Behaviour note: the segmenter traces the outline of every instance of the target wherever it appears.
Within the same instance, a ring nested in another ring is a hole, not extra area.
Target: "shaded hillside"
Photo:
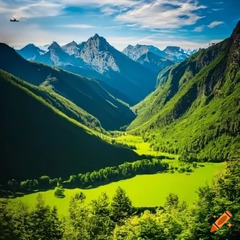
[[[0,71],[0,108],[2,113],[0,120],[0,139],[1,145],[0,160],[1,164],[0,171],[0,181],[2,182],[11,178],[20,179],[35,178],[44,175],[48,175],[52,177],[64,177],[81,172],[91,171],[108,166],[113,166],[128,161],[136,160],[139,156],[131,150],[106,143],[75,121],[69,118],[64,114],[27,89],[20,85],[17,79],[5,72]]]
[[[150,141],[153,147],[157,150],[180,153],[185,160],[192,160],[196,158],[215,161],[235,158],[239,158],[240,141],[240,36],[240,22],[230,38],[207,49],[202,49],[187,60],[171,68],[160,75],[158,80],[161,85],[141,103],[135,107],[135,111],[138,112],[138,117],[132,123],[129,128],[135,132],[143,135],[145,140]]]
[[[61,70],[41,64],[26,61],[11,48],[4,44],[0,44],[0,68],[24,80],[37,86],[43,86],[53,90],[64,97],[75,103],[75,104],[99,119],[103,127],[107,129],[117,129],[122,126],[130,123],[134,119],[134,115],[127,105],[120,101],[103,89],[97,81],[89,79]]]

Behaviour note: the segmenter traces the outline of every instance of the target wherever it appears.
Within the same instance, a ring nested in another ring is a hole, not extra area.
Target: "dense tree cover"
[[[20,203],[16,206],[11,206],[11,204],[6,202],[0,202],[0,240],[23,240],[27,239],[36,240],[55,240],[62,239],[63,234],[64,230],[62,222],[59,219],[56,208],[50,209],[49,206],[46,206],[40,194],[39,194],[37,198],[36,208],[30,211],[24,204]]]
[[[143,136],[144,140],[151,143],[153,150],[179,154],[184,161],[215,161],[232,160],[240,156],[240,70],[240,58],[239,54],[240,48],[240,22],[239,22],[231,37],[217,44],[206,49],[202,49],[180,64],[176,65],[165,71],[160,73],[158,81],[165,84],[159,84],[156,90],[134,108],[138,115],[128,128],[131,132]]]
[[[38,179],[26,180],[19,182],[13,179],[8,181],[8,185],[7,189],[12,192],[10,194],[17,196],[22,193],[28,193],[39,190],[45,190],[54,188],[60,186],[66,188],[77,188],[75,187],[84,188],[89,188],[98,186],[104,184],[110,183],[110,182],[128,178],[136,176],[138,174],[151,174],[168,170],[170,164],[164,162],[160,159],[145,159],[132,162],[126,162],[117,166],[104,168],[97,171],[90,172],[84,173],[80,173],[77,175],[71,175],[68,180],[64,181],[60,178],[54,178],[52,179],[48,176],[42,176]],[[57,189],[57,196],[64,196],[60,193],[60,189]],[[4,190],[1,194],[6,196],[9,194]]]
[[[25,205],[21,204],[14,206],[5,201],[0,204],[0,239],[6,240],[23,239],[53,239],[76,240],[160,240],[170,239],[175,240],[181,239],[188,240],[226,240],[224,239],[234,240],[239,239],[240,231],[240,163],[236,161],[228,163],[225,171],[216,177],[213,187],[206,186],[199,188],[198,192],[199,198],[192,206],[187,206],[186,202],[181,203],[177,195],[170,193],[166,200],[165,205],[160,208],[155,209],[155,213],[146,210],[142,212],[132,206],[131,200],[127,196],[123,189],[118,188],[111,202],[106,193],[103,193],[96,199],[87,204],[85,195],[81,192],[72,197],[69,207],[69,216],[65,216],[64,221],[59,220],[56,209],[51,209],[45,205],[40,194],[37,199],[37,204],[34,210],[29,211]],[[216,220],[213,215],[219,217],[228,209],[233,215],[229,221],[233,226],[229,228],[226,223],[221,229],[214,233],[210,233],[211,226]]]

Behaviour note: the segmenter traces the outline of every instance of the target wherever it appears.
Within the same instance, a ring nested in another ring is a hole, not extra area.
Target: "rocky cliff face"
[[[95,68],[99,73],[103,73],[106,71],[112,70],[115,71],[119,71],[119,68],[116,63],[114,58],[111,53],[112,49],[112,48],[106,40],[102,37],[101,37],[97,34],[96,34],[92,37],[86,42],[81,45],[81,50],[77,56],[81,58],[85,63],[87,63]]]

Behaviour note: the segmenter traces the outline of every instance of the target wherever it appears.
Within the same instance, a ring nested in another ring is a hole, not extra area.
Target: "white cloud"
[[[140,25],[145,28],[169,28],[173,29],[188,25],[192,25],[196,23],[200,19],[204,17],[198,14],[197,10],[206,8],[206,6],[198,4],[198,1],[194,0],[186,0],[182,1],[172,0],[173,1],[165,0],[155,0],[147,3],[141,3],[134,6],[134,8],[122,13],[120,13],[116,16],[116,20],[129,23],[136,23]]]
[[[14,0],[13,1],[5,2],[0,1],[0,12],[8,13],[11,12],[17,12],[22,14],[25,16],[30,16],[28,15],[34,16],[34,14],[37,14],[37,16],[50,16],[59,14],[65,7],[70,6],[79,6],[98,7],[105,6],[110,8],[111,7],[130,7],[136,4],[138,2],[135,0],[120,0],[116,1],[108,0],[79,0],[50,0],[52,1],[44,0],[24,0],[20,1]]]
[[[60,26],[63,27],[70,28],[83,29],[88,29],[95,28],[97,27],[93,25],[83,24],[68,24]]]
[[[224,22],[222,21],[215,21],[211,22],[208,26],[210,28],[214,28],[219,25],[224,24]]]
[[[195,27],[193,31],[196,32],[202,32],[204,28],[203,24],[202,26],[199,26]]]

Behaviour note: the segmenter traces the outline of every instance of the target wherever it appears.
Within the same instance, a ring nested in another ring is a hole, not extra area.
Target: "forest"
[[[213,187],[205,186],[198,189],[198,199],[193,205],[189,206],[180,200],[176,194],[170,193],[167,198],[164,206],[155,208],[143,209],[134,207],[123,189],[119,187],[116,191],[112,199],[108,198],[107,193],[103,193],[96,199],[87,204],[85,203],[86,197],[82,192],[77,193],[71,200],[69,206],[69,215],[64,217],[59,217],[56,207],[52,209],[46,205],[40,193],[36,200],[36,205],[33,210],[29,210],[27,206],[20,202],[15,205],[9,204],[8,200],[1,201],[0,210],[0,239],[5,240],[42,239],[46,240],[69,239],[89,240],[100,239],[118,240],[153,239],[157,240],[166,239],[228,239],[234,240],[238,239],[240,231],[240,163],[236,161],[231,161],[227,163],[226,171],[216,176]],[[214,216],[220,217],[228,209],[233,215],[229,221],[233,225],[229,228],[226,223],[221,229],[214,233],[210,233],[211,224],[215,222]]]

